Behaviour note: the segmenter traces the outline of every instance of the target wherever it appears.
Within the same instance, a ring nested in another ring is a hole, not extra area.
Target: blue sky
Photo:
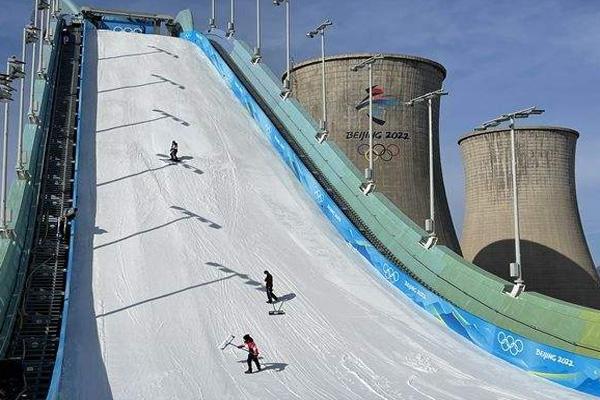
[[[326,18],[332,19],[335,24],[328,37],[328,54],[370,51],[419,55],[442,63],[449,72],[444,86],[451,92],[443,101],[441,120],[441,147],[446,188],[457,231],[461,232],[464,206],[462,163],[457,143],[458,137],[480,123],[504,112],[535,105],[546,109],[546,114],[536,118],[535,124],[557,125],[577,129],[581,135],[578,143],[576,169],[579,206],[587,238],[598,265],[600,260],[600,195],[597,189],[600,182],[600,92],[596,88],[600,88],[600,2],[587,0],[500,0],[496,1],[466,0],[356,0],[300,1],[292,0],[292,56],[298,61],[318,55],[318,41],[305,39],[304,33]],[[21,27],[29,20],[31,0],[7,0],[0,15],[0,58],[20,53]],[[265,61],[279,73],[284,67],[284,30],[283,9],[271,5],[271,0],[262,0],[263,18],[263,41]],[[175,14],[179,9],[192,8],[197,26],[205,26],[209,11],[209,0],[132,0],[126,2],[128,10]],[[236,0],[238,37],[254,44],[255,0]],[[108,8],[123,8],[123,0],[88,0],[85,5]],[[218,0],[217,23],[222,27],[226,24],[229,0]]]

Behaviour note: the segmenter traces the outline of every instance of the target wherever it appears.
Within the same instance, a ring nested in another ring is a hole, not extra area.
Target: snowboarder
[[[175,162],[179,161],[177,155],[178,149],[178,145],[176,141],[172,141],[171,147],[170,150],[170,160],[175,161]]]
[[[244,373],[248,374],[252,373],[252,363],[253,361],[256,365],[259,372],[261,368],[258,358],[259,352],[257,347],[254,341],[249,334],[243,335],[244,344],[236,346],[241,349],[245,346],[248,348],[248,355],[247,360],[248,370]]]
[[[264,281],[265,282],[268,300],[267,303],[271,304],[275,299],[275,302],[279,301],[277,296],[273,293],[273,277],[266,269],[263,273],[267,276],[266,277]]]

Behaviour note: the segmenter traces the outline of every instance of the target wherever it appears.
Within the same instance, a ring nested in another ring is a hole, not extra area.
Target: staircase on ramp
[[[70,240],[69,224],[67,216],[72,209],[73,185],[80,73],[82,30],[81,25],[74,25],[68,28],[68,41],[61,41],[59,46],[51,117],[44,154],[44,160],[34,239],[30,255],[26,281],[17,320],[9,348],[7,358],[21,361],[25,386],[18,398],[27,399],[45,399],[52,377],[60,335]]]

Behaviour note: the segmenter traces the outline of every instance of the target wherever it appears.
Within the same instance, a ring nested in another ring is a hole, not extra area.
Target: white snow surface
[[[523,399],[575,399],[588,397],[534,377],[478,349],[417,307],[377,274],[362,257],[343,241],[272,149],[246,111],[232,95],[206,57],[189,42],[167,37],[98,31],[97,79],[86,84],[88,103],[97,94],[97,113],[84,108],[84,118],[95,128],[85,133],[80,146],[80,193],[70,313],[62,389],[64,399],[436,399]],[[261,352],[263,372],[244,375],[246,353],[230,345],[223,351],[217,346],[232,333],[236,344],[246,332],[253,336]],[[271,316],[262,285],[265,268],[274,274],[275,292],[286,300],[284,316]],[[172,139],[177,141],[183,161],[175,165],[165,160]]]

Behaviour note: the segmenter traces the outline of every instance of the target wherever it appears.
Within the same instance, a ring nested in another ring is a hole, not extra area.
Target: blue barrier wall
[[[600,360],[584,356],[540,343],[495,325],[453,305],[430,291],[381,254],[360,232],[344,214],[295,153],[269,118],[205,36],[195,31],[183,32],[181,37],[196,44],[209,59],[231,90],[257,123],[277,152],[299,180],[325,215],[347,242],[363,255],[382,276],[419,306],[457,333],[488,352],[525,370],[567,387],[600,396]]]

